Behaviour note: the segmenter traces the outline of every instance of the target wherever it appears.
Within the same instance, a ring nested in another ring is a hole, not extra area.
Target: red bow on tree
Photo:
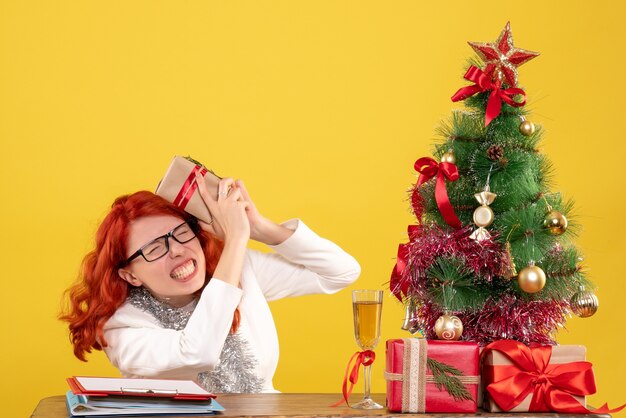
[[[456,181],[459,177],[458,170],[455,164],[448,162],[437,163],[434,159],[428,157],[424,157],[417,160],[414,165],[415,170],[420,173],[417,185],[418,187],[436,175],[437,178],[435,190],[435,194],[437,205],[446,223],[456,229],[460,229],[462,225],[456,214],[449,200],[446,188],[445,180],[452,181]]]
[[[409,249],[409,243],[405,244],[399,244],[396,264],[393,269],[390,280],[390,287],[391,291],[398,300],[402,302],[402,294],[407,295],[410,282],[409,280],[403,280],[403,273],[408,263]],[[408,234],[410,241],[414,235],[418,233],[418,227],[415,225],[408,225]]]
[[[617,412],[623,409],[626,405],[610,410],[606,404],[600,408],[593,411],[589,410],[576,400],[573,396],[584,396],[596,393],[595,381],[591,362],[581,361],[562,364],[550,364],[552,346],[543,346],[531,348],[519,342],[510,340],[500,340],[492,343],[485,347],[483,355],[490,350],[498,351],[507,357],[513,364],[485,366],[485,374],[491,382],[487,387],[490,396],[502,410],[509,411],[524,401],[528,395],[532,394],[529,412],[546,412],[550,411],[580,414],[603,414]]]
[[[514,107],[520,107],[526,104],[525,93],[521,88],[515,88],[501,89],[502,82],[499,80],[493,82],[490,77],[477,67],[471,66],[463,77],[467,80],[474,82],[474,85],[463,87],[456,92],[451,98],[453,102],[464,100],[480,92],[491,91],[487,105],[485,117],[485,126],[489,126],[487,125],[501,113],[502,101]],[[512,99],[516,95],[523,95],[523,101],[517,102]]]

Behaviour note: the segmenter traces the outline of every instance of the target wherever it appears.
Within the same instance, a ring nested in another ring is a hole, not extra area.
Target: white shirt
[[[360,267],[356,260],[335,244],[317,235],[302,222],[296,219],[283,224],[295,232],[286,240],[277,246],[269,246],[276,252],[267,254],[248,249],[239,288],[213,278],[206,286],[185,328],[179,331],[162,327],[157,319],[126,301],[104,325],[104,337],[108,345],[104,350],[110,361],[126,377],[170,378],[196,380],[198,373],[213,370],[218,363],[224,342],[232,324],[233,312],[239,306],[241,317],[240,326],[237,332],[247,343],[257,362],[255,374],[263,380],[262,391],[267,392],[275,391],[272,382],[279,358],[278,338],[274,322],[267,302],[285,297],[319,293],[334,293],[354,282],[360,274]]]

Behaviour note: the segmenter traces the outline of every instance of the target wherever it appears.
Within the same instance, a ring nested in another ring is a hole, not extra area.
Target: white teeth
[[[170,275],[173,279],[183,279],[187,277],[192,274],[195,270],[195,264],[193,260],[191,260],[186,263],[172,271]]]

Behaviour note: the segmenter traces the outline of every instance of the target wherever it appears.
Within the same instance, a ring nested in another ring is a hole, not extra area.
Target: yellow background
[[[27,416],[41,398],[64,393],[70,375],[117,375],[102,353],[93,354],[86,365],[73,358],[64,325],[56,320],[61,292],[74,280],[82,256],[91,248],[95,229],[115,196],[141,189],[153,190],[174,154],[191,154],[221,174],[244,178],[261,211],[276,221],[299,216],[318,232],[336,241],[360,261],[364,273],[354,288],[385,288],[397,249],[412,218],[404,192],[416,179],[412,166],[416,158],[430,155],[436,126],[456,107],[448,99],[464,82],[461,77],[471,50],[465,41],[494,41],[509,18],[518,47],[540,51],[543,55],[520,68],[520,82],[527,92],[531,119],[546,128],[542,149],[555,164],[555,188],[576,199],[578,220],[584,226],[578,242],[601,303],[599,313],[590,319],[570,319],[558,342],[586,345],[598,379],[599,395],[591,398],[592,404],[623,402],[624,352],[624,190],[621,171],[624,165],[624,6],[608,1],[445,2],[397,1],[96,1],[0,1],[0,173],[2,204],[2,271],[0,396],[5,416]],[[350,291],[327,297],[313,296],[271,304],[281,339],[281,361],[273,383],[285,392],[339,392],[346,362],[356,348],[352,335]],[[382,341],[408,335],[400,330],[403,311],[391,296],[385,298]],[[383,392],[384,344],[380,344],[374,370],[373,391]]]

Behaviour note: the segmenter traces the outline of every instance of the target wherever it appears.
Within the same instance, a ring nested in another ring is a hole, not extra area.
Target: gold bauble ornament
[[[535,127],[533,123],[527,120],[523,120],[521,124],[519,126],[519,130],[522,135],[527,136],[532,136],[535,131]]]
[[[558,211],[554,210],[550,210],[544,219],[544,227],[548,229],[552,235],[559,235],[563,234],[566,230],[568,226],[568,222],[566,217]]]
[[[589,317],[593,315],[597,312],[599,306],[599,302],[597,296],[593,292],[585,290],[584,286],[580,286],[579,291],[573,295],[570,301],[570,307],[575,314],[580,317],[584,318]]]
[[[447,163],[456,164],[456,159],[454,154],[452,151],[448,151],[442,155],[441,160],[442,163],[447,162]]]
[[[546,281],[546,276],[543,270],[539,267],[531,263],[529,266],[525,267],[519,272],[518,277],[518,283],[520,287],[524,292],[529,293],[536,293],[542,290],[545,285]]]
[[[439,339],[452,341],[453,340],[459,340],[463,331],[463,325],[460,319],[456,316],[452,315],[444,314],[437,319],[434,329],[436,334]]]

